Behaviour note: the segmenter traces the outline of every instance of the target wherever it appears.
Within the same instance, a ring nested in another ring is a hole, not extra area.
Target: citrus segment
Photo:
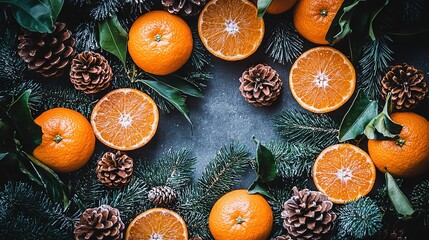
[[[391,117],[393,121],[403,126],[398,139],[380,140],[369,140],[368,145],[368,150],[370,155],[373,160],[375,165],[380,171],[385,172],[386,168],[394,177],[412,177],[420,175],[428,171],[429,169],[429,122],[423,117],[417,114],[410,112],[400,112],[391,114]]]
[[[104,144],[109,147],[119,150],[132,150],[141,147],[150,141],[156,132],[159,120],[159,115],[157,106],[150,96],[138,90],[129,88],[123,88],[114,90],[110,92],[98,101],[94,108],[91,117],[91,121],[96,137]]]
[[[182,218],[176,213],[170,210],[162,208],[155,208],[144,212],[137,216],[130,224],[127,229],[126,234],[126,240],[148,240],[157,239],[180,240],[188,240],[188,233],[186,224]]]
[[[327,148],[320,153],[315,162],[312,170],[312,174],[315,185],[318,190],[326,194],[332,202],[343,204],[355,200],[369,193],[375,184],[376,172],[375,167],[371,159],[367,153],[354,145],[348,144],[337,144]]]
[[[250,1],[244,0],[213,0],[208,2],[201,12],[198,21],[198,29],[199,35],[205,47],[214,55],[222,59],[232,61],[241,60],[249,56],[255,52],[261,43],[263,38],[265,29],[263,20],[257,17],[257,9]]]
[[[271,231],[273,220],[273,214],[271,208],[266,200],[261,196],[257,194],[250,194],[245,190],[234,190],[221,197],[214,205],[210,213],[209,220],[209,228],[215,240],[240,240],[244,239],[249,240],[263,240],[267,239]]]
[[[356,77],[355,70],[351,62],[339,51],[331,47],[317,47],[309,50],[302,54],[294,63],[290,71],[289,80],[289,85],[293,96],[299,104],[299,105],[308,110],[317,113],[326,113],[337,109],[350,99],[354,91],[356,83]]]
[[[56,171],[65,173],[74,171],[85,165],[91,157],[95,148],[95,136],[90,124],[86,118],[80,112],[65,108],[54,108],[44,112],[34,120],[42,129],[42,143],[34,149],[33,154],[36,158],[49,167]]]
[[[184,20],[177,16],[166,11],[156,10],[147,13],[141,16],[134,22],[129,31],[128,50],[133,60],[140,68],[149,73],[160,75],[166,75],[174,72],[181,68],[187,61],[191,55],[193,46],[193,41],[191,29]]]

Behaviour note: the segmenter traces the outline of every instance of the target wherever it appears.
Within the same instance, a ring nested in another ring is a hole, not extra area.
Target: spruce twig
[[[326,115],[322,114],[317,114],[302,112],[295,110],[284,110],[281,114],[276,116],[275,121],[275,126],[278,133],[282,136],[285,141],[293,144],[298,143],[306,144],[310,146],[318,147],[322,149],[326,147],[338,143],[338,132],[339,126],[333,119]]]
[[[89,21],[91,22],[85,22],[80,24],[74,29],[73,34],[76,40],[76,46],[77,52],[92,51],[98,50],[100,47],[97,41],[95,29],[95,22]]]
[[[424,8],[425,2],[424,0],[405,0],[407,1],[403,1],[404,6],[403,7],[402,21],[407,25],[410,25],[418,23],[421,19],[424,12]]]
[[[0,30],[0,75],[0,79],[6,80],[10,82],[18,82],[23,80],[23,73],[26,71],[27,67],[24,61],[18,56],[17,51],[18,43],[17,38],[17,34],[13,29],[1,27]]]
[[[420,213],[420,217],[423,221],[424,226],[429,227],[429,179],[426,180],[416,185],[415,186],[412,192],[410,200],[414,208]]]
[[[211,61],[212,63],[211,55],[208,53],[206,49],[202,43],[198,34],[198,29],[195,25],[191,27],[193,39],[193,46],[192,53],[190,58],[190,62],[193,68],[197,69],[195,70],[200,70],[207,66],[212,66]]]
[[[93,7],[90,12],[90,16],[96,21],[101,21],[106,19],[117,13],[122,8],[123,2],[120,0],[98,0],[97,4],[93,4]]]

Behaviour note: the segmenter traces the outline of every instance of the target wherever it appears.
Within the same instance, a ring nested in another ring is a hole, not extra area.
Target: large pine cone
[[[149,191],[148,195],[148,199],[153,205],[158,206],[166,206],[170,205],[174,203],[177,197],[175,191],[171,188],[167,186],[156,186],[158,187],[154,187]]]
[[[165,9],[171,13],[176,14],[178,14],[186,16],[193,16],[199,14],[201,10],[204,6],[206,4],[206,0],[161,0],[161,2]]]
[[[294,239],[290,236],[288,235],[281,235],[279,236],[278,236],[274,238],[270,239],[273,240],[292,240]]]
[[[399,110],[405,110],[414,108],[420,101],[424,100],[428,92],[428,88],[426,83],[424,79],[424,75],[423,71],[417,69],[413,66],[403,63],[403,64],[394,66],[390,66],[388,71],[381,81],[381,96],[383,100],[386,100],[387,94],[391,92],[392,103],[395,108]]]
[[[75,53],[74,47],[76,42],[71,33],[66,27],[65,23],[58,22],[54,24],[54,28],[52,33],[39,33],[26,31],[23,35],[18,36],[19,43],[18,48],[18,54],[24,61],[28,63],[28,68],[39,73],[44,77],[61,76],[69,65]]]
[[[71,65],[70,74],[70,79],[76,89],[84,91],[87,94],[91,94],[96,93],[105,89],[110,85],[110,81],[113,75],[112,70],[107,60],[101,55],[97,53],[89,51],[87,51],[79,54],[74,58]]]
[[[124,154],[119,151],[115,153],[109,152],[105,153],[97,163],[96,171],[98,179],[105,185],[111,188],[120,188],[128,185],[131,180],[133,173],[133,159],[125,154]]]
[[[265,64],[260,64],[251,67],[243,73],[239,80],[241,84],[239,88],[243,96],[247,102],[251,103],[255,106],[269,106],[277,99],[281,92],[282,82],[277,72],[269,66]]]
[[[90,208],[85,210],[81,216],[79,221],[75,223],[74,236],[75,234],[75,240],[118,240],[122,239],[123,233],[125,226],[120,217],[120,213],[117,209],[112,207],[108,205],[103,205],[97,208]]]
[[[284,220],[283,225],[289,234],[300,240],[309,239],[320,239],[332,229],[333,222],[336,218],[336,214],[332,211],[333,203],[329,201],[327,195],[317,191],[311,191],[307,189],[299,191],[295,186],[293,189],[293,196],[283,204],[284,210],[281,215]]]

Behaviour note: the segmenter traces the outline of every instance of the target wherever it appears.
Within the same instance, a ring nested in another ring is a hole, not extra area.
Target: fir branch
[[[140,14],[144,11],[149,11],[153,8],[154,4],[155,1],[147,0],[125,0],[125,3],[129,4],[131,7],[132,13],[136,14]]]
[[[123,2],[120,0],[99,0],[96,4],[92,5],[95,6],[91,9],[90,14],[90,16],[96,21],[101,21],[106,19],[112,16],[117,13],[121,9]]]
[[[82,7],[87,6],[91,4],[91,0],[68,0],[69,3],[77,7]]]
[[[429,179],[428,179],[416,185],[413,189],[410,200],[415,210],[416,209],[420,214],[419,218],[420,217],[423,221],[424,226],[429,227]]]
[[[46,110],[53,108],[60,107],[70,108],[79,112],[88,118],[91,114],[93,106],[96,102],[94,96],[86,94],[80,91],[73,89],[64,87],[59,85],[51,86],[44,88],[50,90],[43,92],[43,109]]]
[[[0,75],[0,80],[13,82],[22,81],[23,79],[23,73],[26,71],[27,67],[25,63],[19,56],[17,53],[18,42],[17,39],[17,33],[13,29],[1,27],[0,30]]]
[[[273,190],[274,189],[270,189],[270,192],[272,197],[268,199],[268,201],[273,210],[274,222],[274,224],[278,226],[282,226],[284,221],[281,217],[281,213],[284,209],[283,206],[286,201],[292,196],[292,192],[291,190],[293,186],[292,187],[288,186],[289,187],[284,187]]]
[[[284,110],[281,114],[276,116],[275,121],[275,126],[278,133],[282,136],[285,141],[293,144],[300,143],[305,144],[323,149],[328,146],[338,143],[338,133],[339,125],[331,118],[327,115],[321,114],[316,114],[305,112],[301,112],[297,110]]]
[[[76,46],[77,52],[91,51],[95,51],[99,49],[100,49],[100,47],[96,39],[97,39],[95,29],[95,22],[85,22],[80,24],[74,29],[73,33],[76,40]]]
[[[0,100],[0,102],[4,101],[8,103],[5,104],[9,104],[19,97],[22,93],[29,89],[32,91],[29,98],[29,105],[30,109],[34,112],[38,110],[43,103],[42,98],[43,100],[43,92],[40,84],[31,80],[27,81],[2,81],[0,78],[0,83],[2,83],[2,88],[0,91],[0,95],[4,98]]]
[[[278,174],[284,178],[294,178],[298,179],[302,177],[308,178],[311,173],[311,169],[315,159],[322,149],[317,146],[312,146],[305,144],[293,144],[286,142],[274,142],[267,145],[267,148],[273,153],[277,167]]]
[[[190,82],[197,86],[202,91],[205,87],[206,89],[207,85],[206,82],[213,78],[213,74],[210,72],[200,70],[198,71],[193,71],[191,72],[187,75],[183,77],[186,81]]]
[[[268,53],[269,57],[273,59],[273,61],[283,64],[284,66],[287,62],[292,63],[294,59],[301,55],[303,50],[303,41],[300,37],[293,25],[292,21],[288,18],[284,18],[283,20],[274,22],[274,26],[269,33],[269,37],[265,49],[265,53]]]
[[[407,1],[403,1],[403,11],[402,18],[403,22],[407,25],[417,24],[421,19],[423,14],[424,14],[424,10],[425,0],[405,0]]]
[[[197,70],[200,70],[207,66],[212,66],[212,60],[211,56],[207,51],[200,39],[198,32],[198,28],[195,26],[191,26],[193,41],[193,46],[192,53],[190,58],[190,62],[193,67]]]
[[[359,64],[361,68],[361,71],[358,76],[358,80],[360,88],[364,90],[371,99],[378,99],[380,93],[379,82],[384,74],[389,64],[393,59],[393,52],[390,48],[389,43],[394,42],[388,35],[384,34],[378,34],[373,42],[370,38],[364,45],[362,51],[361,59],[359,60]]]
[[[178,151],[174,151],[170,150],[166,152],[162,158],[158,159],[155,163],[151,165],[147,164],[143,164],[137,172],[145,182],[149,188],[159,186],[169,186],[177,192],[189,185],[191,183],[195,165],[197,159],[189,157],[189,151],[185,149]]]
[[[338,230],[340,236],[346,236],[359,239],[372,236],[382,228],[382,220],[383,214],[381,210],[374,201],[367,197],[363,197],[355,201],[343,206],[338,208]]]

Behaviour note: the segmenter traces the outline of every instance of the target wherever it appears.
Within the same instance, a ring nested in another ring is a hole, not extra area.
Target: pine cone
[[[265,64],[259,64],[251,67],[243,73],[239,80],[241,84],[239,88],[243,96],[247,102],[251,103],[255,106],[268,106],[272,104],[277,98],[281,94],[282,82],[277,72],[269,66]]]
[[[405,110],[414,108],[420,101],[424,100],[428,92],[428,88],[426,83],[424,79],[424,75],[423,71],[417,69],[413,66],[403,63],[402,65],[390,66],[388,71],[381,81],[381,96],[383,100],[386,100],[387,94],[391,91],[392,102],[394,107],[399,110]]]
[[[90,208],[85,210],[81,216],[79,221],[75,223],[74,236],[75,234],[75,240],[118,240],[122,239],[123,233],[125,226],[120,217],[120,213],[117,209],[112,207],[108,205],[102,205],[97,208]]]
[[[280,214],[284,220],[283,225],[289,234],[300,240],[307,239],[321,239],[323,235],[329,232],[332,227],[333,222],[336,218],[336,214],[332,211],[333,203],[329,201],[327,195],[317,191],[311,191],[307,189],[299,191],[295,186],[293,189],[293,196],[283,204],[284,211]]]
[[[166,206],[170,205],[174,203],[177,197],[175,191],[171,188],[167,186],[156,186],[158,187],[154,187],[149,191],[148,195],[148,199],[153,205],[158,206]]]
[[[87,94],[91,94],[96,93],[106,88],[110,85],[110,81],[113,75],[111,68],[107,60],[101,55],[97,53],[89,51],[87,51],[79,54],[74,58],[71,65],[70,74],[70,80],[74,85],[75,89],[84,91]]]
[[[44,77],[61,76],[69,65],[75,53],[75,40],[72,36],[72,33],[66,28],[66,24],[58,22],[54,24],[54,28],[52,33],[39,33],[26,31],[23,35],[18,36],[19,43],[18,48],[18,54],[24,61],[28,63],[28,68],[39,73]]]
[[[394,227],[396,228],[387,227],[389,228],[385,228],[380,231],[374,236],[370,239],[377,240],[406,240],[407,238],[403,229]]]
[[[193,16],[199,14],[201,10],[204,6],[206,4],[206,0],[161,0],[161,2],[165,9],[171,13],[176,14],[178,14],[186,16]]]
[[[292,240],[294,239],[290,236],[288,235],[281,235],[279,236],[278,236],[274,238],[270,239],[273,240]]]
[[[202,238],[197,236],[198,237],[193,237],[189,239],[191,240],[204,240]]]
[[[130,181],[133,174],[133,159],[117,150],[116,154],[111,152],[105,153],[97,163],[96,171],[97,173],[97,178],[105,185],[111,188],[119,188],[127,185]]]

